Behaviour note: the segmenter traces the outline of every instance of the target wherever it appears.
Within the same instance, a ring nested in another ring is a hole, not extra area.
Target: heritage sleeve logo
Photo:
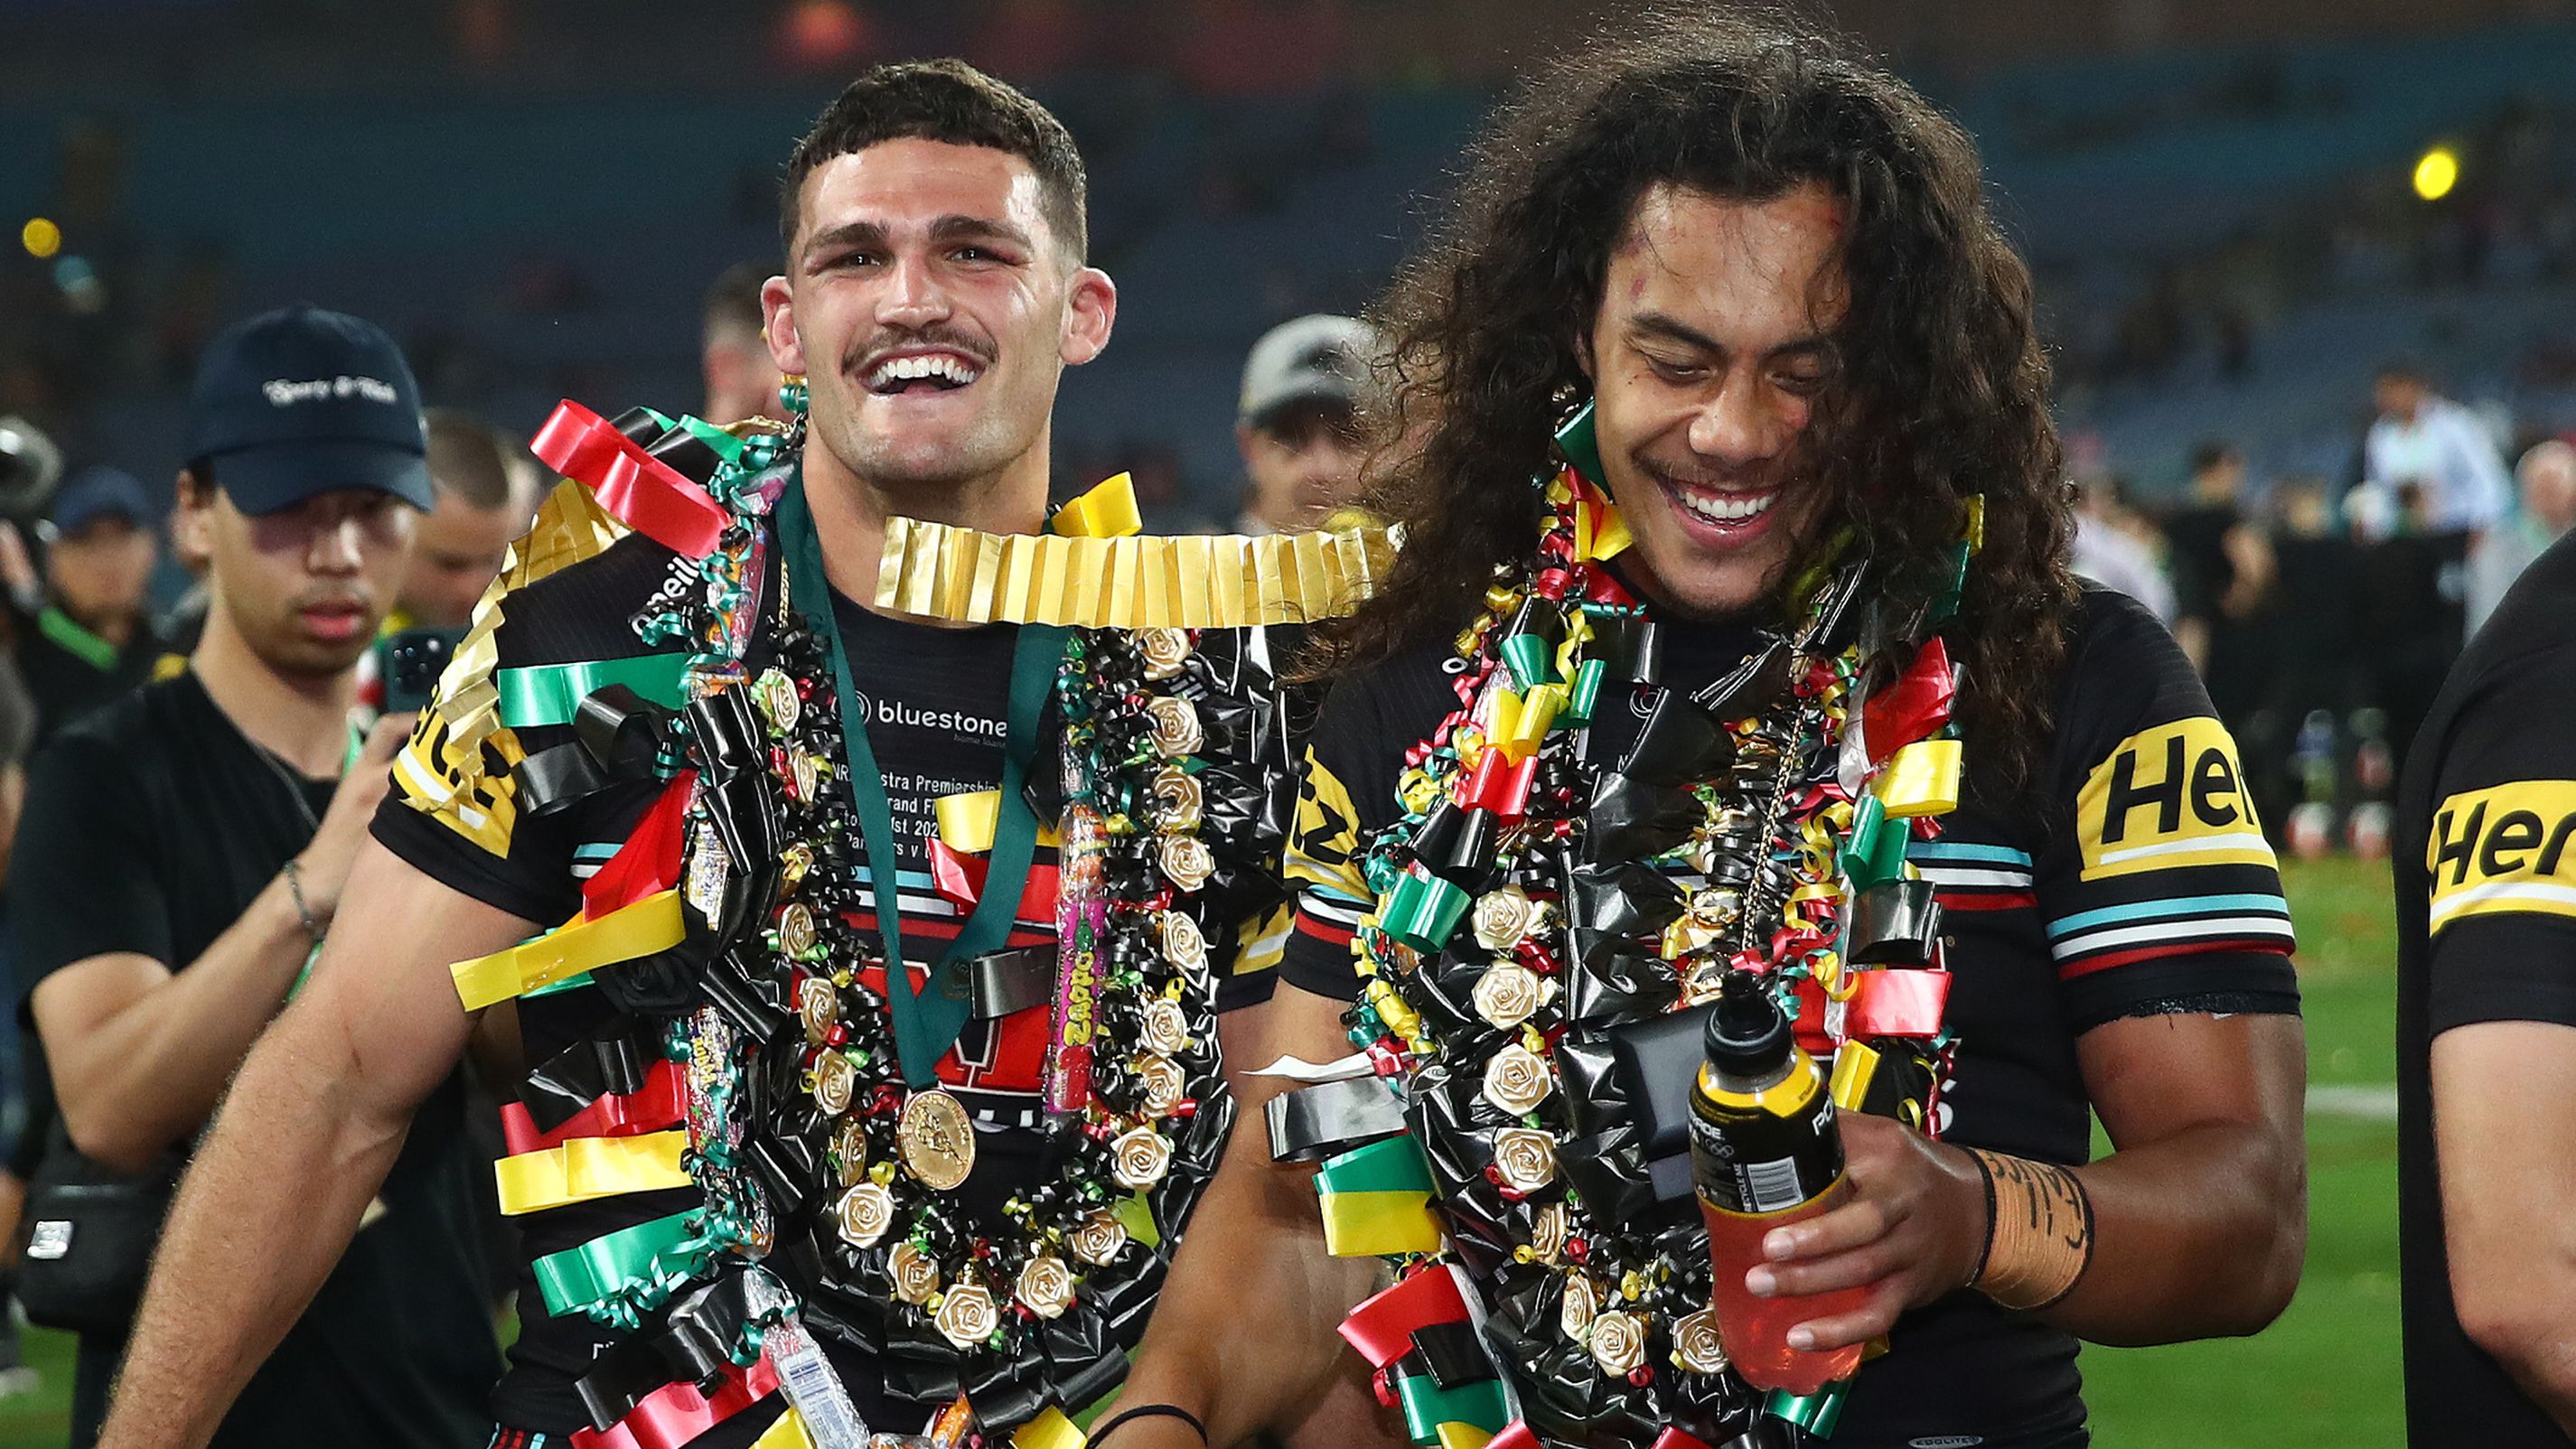
[[[2196,866],[2277,864],[2243,785],[2243,773],[2232,738],[2216,718],[2196,717],[2145,730],[2124,740],[2089,775],[2079,795],[2077,812],[2084,881],[2147,871]]]
[[[1286,874],[1293,880],[1362,898],[1368,894],[1356,862],[1356,814],[1343,783],[1310,752],[1301,778],[1294,826],[1286,863]]]
[[[2571,858],[2571,836],[2576,836],[2576,780],[2524,780],[2449,796],[2437,806],[2427,847],[2427,865],[2431,880],[2429,927],[2435,933],[2451,922],[2469,916],[2515,912],[2576,916],[2576,858]]]

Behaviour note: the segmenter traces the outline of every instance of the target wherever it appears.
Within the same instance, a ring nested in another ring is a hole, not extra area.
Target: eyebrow
[[[1731,351],[1728,347],[1668,313],[1648,310],[1631,319],[1631,330],[1642,334],[1666,338],[1700,350],[1719,353]],[[1773,358],[1800,353],[1822,353],[1831,351],[1832,341],[1822,334],[1809,334],[1768,349],[1764,356]]]
[[[940,217],[929,229],[929,238],[935,242],[989,240],[1034,252],[1036,244],[1025,232],[1007,222],[958,214]],[[806,250],[811,255],[852,248],[884,248],[889,244],[886,229],[876,221],[850,221],[827,229],[810,238]]]

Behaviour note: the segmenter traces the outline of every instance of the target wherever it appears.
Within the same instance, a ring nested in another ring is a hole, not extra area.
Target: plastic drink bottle
[[[1775,1228],[1826,1212],[1852,1196],[1833,1104],[1819,1065],[1796,1043],[1791,1025],[1759,978],[1743,971],[1727,975],[1704,1031],[1706,1061],[1691,1091],[1690,1143],[1695,1185],[1708,1233],[1715,1287],[1713,1304],[1724,1349],[1740,1377],[1755,1387],[1809,1394],[1852,1373],[1861,1359],[1862,1344],[1821,1353],[1794,1349],[1785,1337],[1795,1324],[1856,1309],[1867,1299],[1866,1286],[1801,1297],[1757,1297],[1746,1288],[1746,1270],[1766,1261],[1762,1241]]]

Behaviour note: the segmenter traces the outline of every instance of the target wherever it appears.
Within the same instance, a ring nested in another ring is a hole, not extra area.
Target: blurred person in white
[[[1265,334],[1248,354],[1238,405],[1237,439],[1249,482],[1238,532],[1257,535],[1334,526],[1335,515],[1358,499],[1367,452],[1357,421],[1376,339],[1365,323],[1350,317],[1316,313],[1284,323]]]
[[[2382,367],[2374,382],[2374,403],[2378,416],[2365,435],[2363,480],[2356,491],[2372,495],[2368,506],[2354,510],[2357,517],[2396,518],[2395,495],[2399,486],[2414,482],[2421,490],[2426,531],[2480,533],[2504,518],[2511,504],[2512,486],[2492,434],[2474,411],[2434,393],[2421,367],[2399,361]]]
[[[783,419],[779,402],[780,373],[764,341],[762,287],[779,269],[771,263],[746,261],[728,268],[711,286],[704,303],[701,364],[706,399],[700,416],[720,424],[760,416]]]
[[[2529,564],[2576,523],[2576,447],[2554,438],[2530,448],[2515,467],[2520,506],[2485,534],[2468,554],[2465,597],[2468,634],[2475,635]]]
[[[427,408],[427,465],[438,497],[434,509],[418,521],[414,551],[385,632],[414,628],[464,630],[483,594],[502,567],[511,544],[527,529],[541,497],[543,477],[534,458],[491,426],[458,409]]]
[[[2078,483],[2078,504],[2070,567],[2076,575],[2135,598],[2169,628],[2175,623],[2177,610],[2175,589],[2162,556],[2162,539],[2154,524],[2126,506],[2118,480],[2105,478]]]

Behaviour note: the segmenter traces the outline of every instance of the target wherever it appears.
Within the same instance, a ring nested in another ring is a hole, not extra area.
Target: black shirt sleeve
[[[1296,913],[1280,965],[1281,980],[1319,995],[1348,999],[1357,987],[1353,939],[1362,920],[1375,912],[1375,899],[1362,874],[1361,857],[1374,838],[1401,816],[1397,793],[1408,749],[1432,733],[1457,700],[1447,692],[1446,655],[1416,652],[1346,676],[1325,697],[1301,769],[1295,822],[1286,855],[1286,875],[1297,896]]]
[[[2109,591],[2089,591],[2061,687],[2055,735],[2043,773],[2042,829],[2033,882],[2069,1021],[2078,1033],[2116,1018],[2177,1011],[2296,1012],[2298,994],[2288,955],[2295,943],[2274,857],[2247,791],[2236,747],[2179,647],[2142,605]]]
[[[394,783],[370,830],[391,852],[447,886],[540,926],[558,925],[581,907],[577,862],[595,867],[601,850],[622,840],[658,791],[651,782],[619,784],[548,814],[537,814],[521,796],[514,771],[529,756],[576,739],[570,725],[506,727],[489,714],[495,675],[509,669],[630,657],[664,651],[646,647],[627,622],[675,563],[676,557],[638,535],[625,538],[604,552],[503,595],[494,606],[501,614],[479,668],[451,668],[393,769]],[[459,656],[471,660],[471,635]]]
[[[76,962],[108,953],[141,953],[177,970],[189,963],[173,960],[169,903],[154,864],[162,857],[152,844],[155,833],[127,765],[112,744],[85,731],[62,736],[40,756],[32,771],[12,858],[10,892],[21,1001],[48,975]]]
[[[2429,1029],[2433,1033],[2488,1020],[2528,1020],[2576,1025],[2576,796],[2576,734],[2565,723],[2576,708],[2576,646],[2520,655],[2487,677],[2464,703],[2432,764],[2434,802],[2426,863],[2429,875]]]

